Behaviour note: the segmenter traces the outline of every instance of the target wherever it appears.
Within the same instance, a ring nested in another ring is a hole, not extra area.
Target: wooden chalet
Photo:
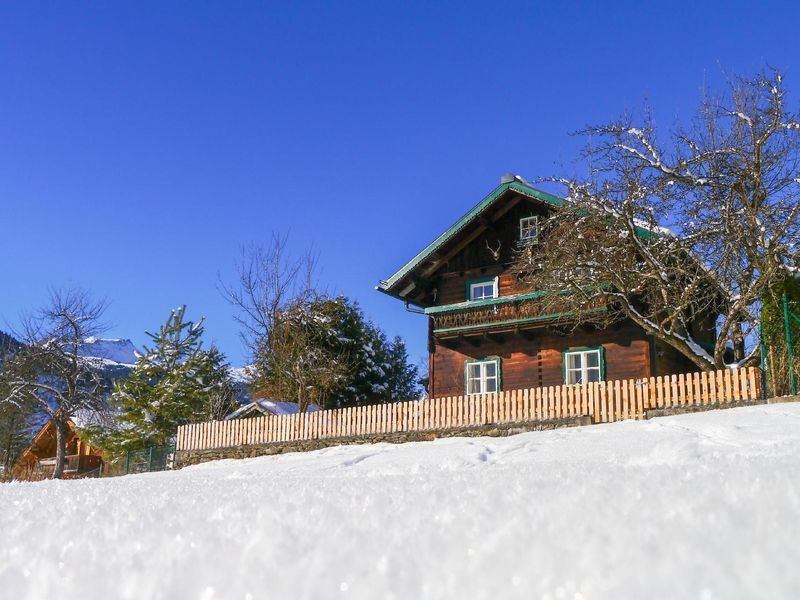
[[[52,421],[48,421],[35,437],[32,443],[22,454],[12,470],[13,479],[23,481],[35,481],[52,478],[56,460],[56,432]],[[67,453],[63,475],[63,479],[73,479],[87,477],[100,476],[103,463],[103,454],[101,450],[82,440],[79,433],[74,420],[68,420],[66,429]]]
[[[672,348],[657,341],[633,322],[621,321],[603,329],[588,325],[578,329],[563,326],[569,314],[543,314],[536,302],[543,293],[525,287],[511,270],[518,245],[538,243],[541,219],[564,204],[562,199],[537,189],[518,177],[505,175],[499,186],[393,275],[378,285],[377,289],[404,302],[408,310],[428,316],[429,394],[434,397],[479,393],[606,380],[651,377],[695,370],[692,363]],[[714,341],[714,320],[696,325],[708,332],[708,342]]]

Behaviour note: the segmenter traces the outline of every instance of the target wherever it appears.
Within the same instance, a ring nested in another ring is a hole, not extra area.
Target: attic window
[[[520,238],[520,243],[525,244],[537,243],[538,241],[539,230],[538,223],[538,216],[528,216],[520,219],[519,224]]]

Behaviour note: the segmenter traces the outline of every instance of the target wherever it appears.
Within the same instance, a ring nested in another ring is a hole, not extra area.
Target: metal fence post
[[[152,472],[153,452],[154,446],[150,446],[149,448],[148,459],[148,472]]]
[[[761,359],[760,363],[761,379],[761,385],[763,398],[769,398],[768,374],[769,375],[767,360],[768,360],[767,350],[764,336],[763,317],[759,325],[760,345],[760,349]]]
[[[788,298],[788,294],[784,291],[783,298],[784,319],[785,333],[785,337],[787,345],[788,367],[790,379],[791,391],[793,395],[797,395],[797,382],[795,374],[794,363],[793,345],[791,333],[791,325],[789,313]]]
[[[125,472],[126,476],[129,472],[130,458],[131,451],[130,450],[126,452],[125,468]]]

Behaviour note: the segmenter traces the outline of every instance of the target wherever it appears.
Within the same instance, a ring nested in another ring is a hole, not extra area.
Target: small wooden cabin
[[[51,478],[55,467],[56,445],[56,432],[52,421],[48,421],[35,437],[32,443],[22,454],[12,470],[13,479],[23,481],[36,481]],[[67,424],[66,436],[67,440],[67,453],[64,471],[63,475],[64,479],[73,479],[86,477],[99,476],[103,465],[103,454],[101,450],[92,446],[81,438],[74,421],[70,419]]]
[[[603,329],[588,325],[576,330],[564,326],[565,314],[541,314],[536,305],[540,291],[526,288],[511,271],[515,253],[520,244],[536,243],[540,232],[539,223],[547,214],[563,205],[562,199],[534,188],[519,177],[504,177],[500,185],[394,274],[377,286],[378,290],[404,302],[407,309],[425,314],[428,322],[429,392],[431,397],[469,394],[606,380],[649,377],[696,370],[693,364],[674,349],[657,341],[633,322],[623,320]],[[705,333],[708,344],[714,341],[714,321],[709,320],[692,325]]]

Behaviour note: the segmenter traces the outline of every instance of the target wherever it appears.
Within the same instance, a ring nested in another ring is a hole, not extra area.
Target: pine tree
[[[387,347],[385,367],[387,390],[387,401],[404,401],[416,399],[420,395],[419,380],[419,375],[417,367],[409,362],[408,354],[404,340],[397,335]]]
[[[10,478],[12,468],[23,451],[31,442],[36,432],[44,423],[45,419],[34,403],[21,398],[20,401],[5,403],[0,411],[0,481]],[[0,376],[0,397],[6,397],[10,394],[9,386],[2,381],[2,376]]]
[[[343,379],[330,393],[330,406],[341,407],[390,402],[414,398],[417,394],[417,368],[409,364],[404,342],[398,337],[389,343],[384,332],[376,325],[367,319],[356,302],[344,296],[327,298],[319,302],[319,310],[326,315],[331,333],[327,338],[332,345],[329,351],[349,363],[349,376]]]
[[[203,319],[196,323],[185,320],[185,306],[172,311],[167,321],[156,334],[147,333],[152,340],[152,347],[139,354],[128,379],[116,381],[111,400],[112,404],[119,412],[118,429],[105,432],[105,439],[99,441],[111,452],[166,444],[176,433],[179,425],[221,417],[233,401],[228,391],[231,387],[224,358],[221,352],[213,347],[209,350],[202,349]]]
[[[0,411],[0,481],[10,478],[12,467],[23,450],[30,442],[34,435],[36,426],[41,424],[42,419],[33,402],[26,398],[22,398],[9,402],[3,402]],[[0,331],[0,399],[6,399],[11,395],[12,387],[7,380],[14,375],[3,366],[21,346],[15,339]]]
[[[254,394],[297,403],[301,412],[305,412],[311,404],[327,408],[332,391],[348,380],[350,373],[349,357],[338,347],[337,330],[325,300],[307,300],[303,298],[294,301],[285,308],[275,313],[267,336],[258,351],[254,365],[255,375],[251,388]]]

